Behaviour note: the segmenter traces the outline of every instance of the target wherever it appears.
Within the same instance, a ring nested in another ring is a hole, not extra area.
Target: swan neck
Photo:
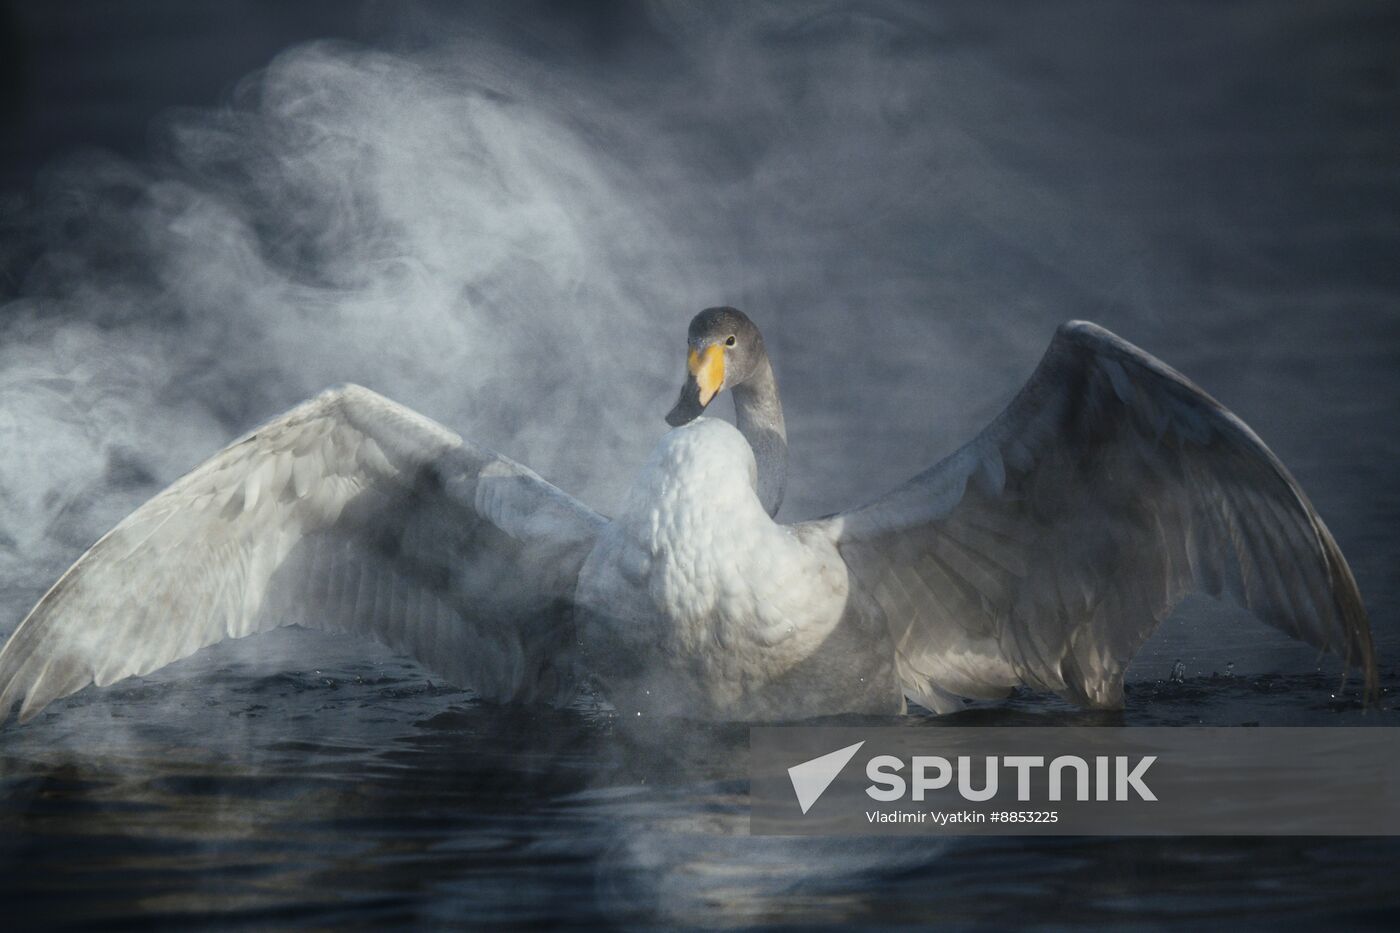
[[[785,493],[787,450],[786,430],[776,381],[770,361],[765,353],[750,377],[733,390],[737,426],[753,450],[757,466],[759,498],[770,516],[777,514]]]

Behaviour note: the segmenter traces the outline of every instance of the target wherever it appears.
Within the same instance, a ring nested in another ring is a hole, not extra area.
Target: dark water
[[[259,676],[247,665],[188,672],[197,678],[113,689],[5,737],[0,821],[6,870],[0,884],[13,918],[72,924],[186,927],[197,920],[229,926],[482,924],[486,926],[875,925],[1182,927],[1204,923],[1252,926],[1392,925],[1394,842],[1381,839],[801,839],[747,836],[747,730],[738,726],[618,723],[598,710],[541,711],[482,707],[457,690],[432,686],[411,666],[390,662]],[[1354,699],[1334,698],[1332,678],[1302,674],[1136,683],[1124,715],[1087,714],[1030,695],[943,719],[921,716],[899,721],[911,728],[1036,724],[1159,725],[1274,723],[1397,725],[1394,711],[1360,713]]]
[[[1037,723],[1394,726],[1400,624],[1400,20],[1391,4],[934,4],[734,5],[712,15],[632,4],[380,5],[150,2],[10,5],[0,59],[5,195],[0,211],[0,602],[6,632],[55,575],[115,519],[233,435],[332,381],[365,381],[517,456],[606,511],[654,438],[675,392],[684,323],[696,308],[726,300],[749,309],[766,329],[788,402],[793,455],[790,520],[846,506],[913,474],[982,425],[1028,372],[1058,321],[1088,316],[1159,354],[1241,413],[1299,477],[1348,555],[1373,618],[1386,693],[1380,710],[1362,713],[1333,663],[1230,610],[1195,600],[1168,622],[1134,663],[1122,716],[1092,716],[1032,693],[942,719],[907,717],[908,728]],[[745,729],[687,723],[619,723],[594,707],[558,712],[491,708],[381,650],[293,631],[223,646],[159,674],[62,701],[29,726],[0,728],[0,914],[12,926],[565,926],[1219,927],[1391,927],[1400,902],[1391,840],[1072,839],[834,840],[747,837]],[[289,53],[282,103],[345,87],[349,104],[315,113],[340,144],[307,154],[272,121],[224,123],[252,107],[235,82],[284,47],[326,35],[384,44],[432,73],[433,82],[337,48]],[[334,160],[359,146],[380,175]]]

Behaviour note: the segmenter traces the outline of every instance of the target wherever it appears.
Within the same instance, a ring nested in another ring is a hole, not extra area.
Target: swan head
[[[688,334],[688,375],[675,406],[665,418],[673,428],[686,424],[697,418],[720,392],[743,384],[758,370],[766,355],[762,336],[757,327],[743,312],[731,307],[714,307],[700,312],[691,321]]]

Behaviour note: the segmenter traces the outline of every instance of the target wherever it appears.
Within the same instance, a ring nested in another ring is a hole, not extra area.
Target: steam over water
[[[63,568],[124,514],[235,436],[332,383],[361,382],[519,460],[606,513],[660,434],[683,371],[685,325],[700,307],[734,303],[763,327],[787,406],[792,477],[781,519],[797,520],[857,504],[904,480],[973,435],[1021,384],[1061,320],[1088,317],[1162,357],[1242,415],[1296,474],[1347,553],[1371,612],[1387,686],[1400,640],[1400,479],[1400,177],[1400,21],[1387,4],[1198,6],[681,3],[614,7],[608,19],[540,4],[515,12],[424,4],[368,17],[364,40],[294,44],[205,107],[163,112],[138,157],[75,149],[0,201],[0,633],[8,633]],[[980,841],[871,847],[745,838],[745,733],[725,728],[646,737],[590,711],[550,714],[490,709],[376,647],[289,631],[221,647],[150,678],[80,695],[25,728],[0,731],[0,885],[39,916],[100,923],[152,913],[177,926],[213,906],[234,922],[531,922],[578,912],[599,923],[866,920],[926,917],[1001,925],[1071,909],[1075,921],[1127,923],[1145,906],[1181,921],[1265,916],[1289,890],[1292,920],[1344,909],[1359,923],[1390,902],[1391,844]],[[1339,667],[1248,619],[1200,600],[1169,622],[1130,672],[1128,723],[1396,723],[1390,710],[1363,718],[1339,687]],[[971,722],[1079,720],[1059,702],[1026,695]],[[132,53],[126,70],[182,68]],[[1165,683],[1180,658],[1186,682]]]

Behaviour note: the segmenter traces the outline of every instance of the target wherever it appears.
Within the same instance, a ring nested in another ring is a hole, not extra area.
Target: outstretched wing
[[[1363,668],[1369,692],[1376,678],[1369,623],[1351,571],[1326,527],[1287,470],[1244,423],[1180,374],[1093,323],[1071,322],[1061,327],[1032,377],[1004,411],[976,439],[908,483],[866,507],[815,523],[832,536],[856,579],[883,609],[898,646],[901,677],[910,693],[935,709],[947,705],[939,690],[970,697],[997,697],[1019,682],[1054,691],[1084,705],[1121,705],[1122,670],[1155,626],[1193,589],[1231,598],[1264,621]]]
[[[371,636],[414,657],[449,680],[495,699],[525,698],[567,689],[572,638],[566,611],[580,567],[604,519],[516,462],[466,442],[442,426],[368,390],[354,385],[325,392],[230,445],[131,514],[83,555],[38,603],[0,651],[0,721],[22,699],[20,719],[28,719],[53,700],[95,683],[100,686],[156,669],[214,643],[293,623]]]

